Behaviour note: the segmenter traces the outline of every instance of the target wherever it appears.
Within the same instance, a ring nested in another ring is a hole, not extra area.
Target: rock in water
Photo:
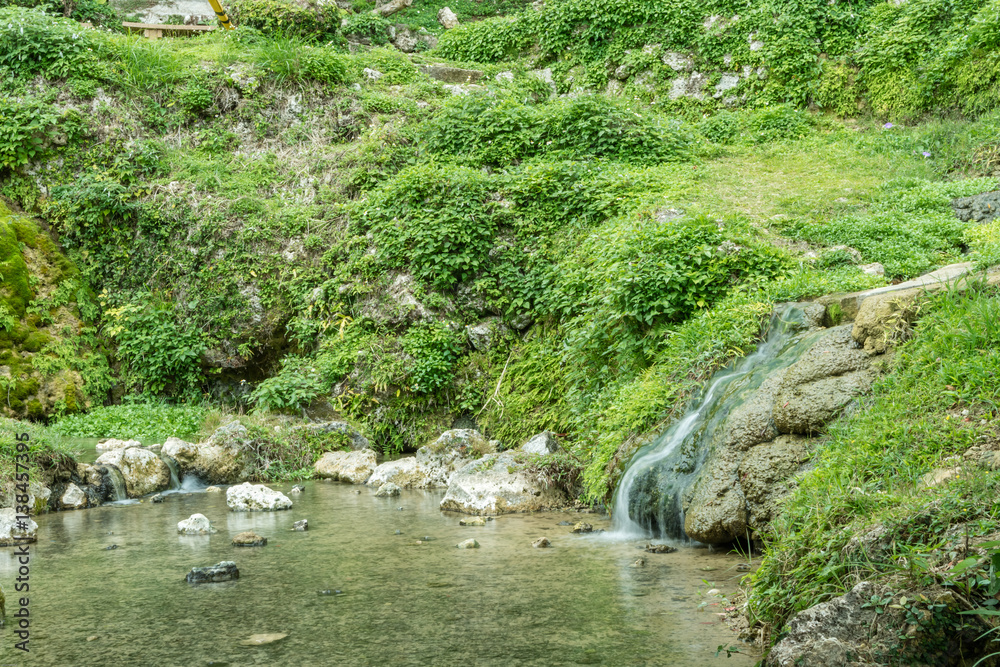
[[[400,487],[392,482],[388,482],[379,487],[375,494],[376,497],[391,497],[400,495],[401,491]]]
[[[170,484],[170,470],[164,461],[156,454],[147,450],[133,447],[121,449],[114,449],[103,454],[95,461],[95,465],[112,465],[118,468],[124,478],[127,494],[131,499],[159,491],[166,490]]]
[[[290,494],[294,494],[297,495],[303,493],[305,489],[303,486],[299,485],[294,485],[290,491]]]
[[[213,566],[207,567],[199,567],[193,568],[187,575],[185,580],[189,583],[207,583],[220,582],[234,580],[239,578],[239,571],[234,561],[223,561]]]
[[[535,540],[531,545],[535,548],[547,548],[551,546],[551,542],[546,537],[542,537]]]
[[[188,519],[178,522],[177,529],[179,533],[190,535],[204,535],[218,532],[211,525],[210,520],[204,515],[196,513],[190,516]]]
[[[440,505],[441,509],[472,514],[498,514],[535,511],[568,505],[570,501],[564,490],[550,483],[527,464],[519,461],[509,452],[485,456],[464,466],[450,477],[448,490]]]
[[[663,554],[670,553],[677,551],[677,549],[671,546],[664,544],[647,544],[645,547],[645,551],[651,553]]]
[[[462,519],[459,520],[459,526],[486,526],[486,520],[482,517],[474,517],[476,518]]]
[[[575,524],[572,530],[573,533],[589,533],[593,531],[593,528],[591,524],[582,521]]]
[[[289,509],[292,507],[292,502],[288,497],[261,484],[255,485],[248,482],[230,487],[227,491],[227,505],[234,511],[273,511]]]
[[[480,547],[479,543],[474,539],[468,539],[458,544],[456,548],[465,549],[474,549]]]
[[[308,520],[305,519],[294,522],[293,526],[293,530],[298,531],[308,531]]]
[[[88,504],[86,494],[75,484],[70,481],[59,501],[61,509],[78,509],[87,507]]]
[[[133,447],[142,447],[142,443],[137,440],[104,439],[106,440],[99,441],[96,446],[96,451],[102,453],[118,449],[123,449]]]
[[[223,492],[223,489],[217,486],[213,486],[206,487],[205,492],[208,493],[219,493]]]
[[[243,547],[251,547],[266,546],[267,542],[267,538],[258,535],[252,531],[245,531],[235,536],[232,541],[232,546]]]
[[[339,451],[324,453],[322,457],[314,463],[314,468],[317,476],[354,484],[364,484],[372,474],[376,467],[377,462],[375,452],[369,449],[349,452]]]
[[[14,508],[0,509],[0,546],[14,546],[20,544],[24,544],[36,541],[37,524],[29,518],[22,521],[17,520],[17,514]]]
[[[152,503],[156,504],[164,502],[165,498],[162,494],[156,493],[158,494],[153,495],[150,499]]]

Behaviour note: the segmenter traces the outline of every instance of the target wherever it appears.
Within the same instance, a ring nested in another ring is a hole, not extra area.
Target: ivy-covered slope
[[[444,84],[421,70],[479,24],[443,36],[438,52],[406,55],[390,47],[348,47],[335,24],[296,23],[283,34],[263,25],[188,39],[145,41],[19,8],[0,9],[0,82],[12,93],[0,100],[0,131],[11,138],[0,151],[0,194],[46,227],[37,238],[59,245],[73,267],[73,298],[87,325],[47,347],[75,377],[77,407],[135,396],[197,401],[353,421],[383,450],[414,449],[443,428],[473,422],[510,448],[544,428],[555,431],[585,467],[588,498],[606,500],[622,464],[637,443],[683,407],[685,398],[713,369],[751,348],[773,303],[907,277],[975,252],[984,264],[997,255],[995,232],[951,218],[950,199],[995,188],[996,115],[902,127],[871,116],[845,123],[786,104],[710,112],[718,101],[674,115],[654,96],[562,95],[531,68],[545,64],[533,46],[521,61],[480,65],[478,84]],[[882,262],[889,276],[868,276],[838,244],[859,248],[864,262]],[[31,416],[46,419],[71,406],[43,403]],[[594,35],[564,48],[569,63],[582,43],[605,44]],[[33,393],[23,371],[11,391]],[[569,11],[569,1],[544,6],[542,12]],[[113,372],[99,360],[97,330]],[[20,339],[10,353],[26,360]]]

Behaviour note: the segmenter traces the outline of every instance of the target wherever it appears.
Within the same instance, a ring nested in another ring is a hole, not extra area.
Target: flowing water
[[[699,396],[693,400],[683,417],[647,446],[640,448],[632,458],[617,488],[613,504],[614,533],[623,538],[654,534],[668,538],[684,538],[682,496],[693,482],[709,451],[712,439],[729,414],[750,397],[773,371],[793,364],[819,334],[805,332],[803,311],[794,305],[788,307],[773,318],[766,340],[751,354],[713,376]]]
[[[716,648],[736,641],[718,615],[726,602],[703,594],[711,586],[732,593],[741,575],[738,557],[689,547],[672,554],[648,554],[638,549],[645,541],[610,541],[606,535],[575,535],[561,522],[585,519],[600,529],[609,523],[596,515],[571,512],[502,516],[482,527],[459,527],[459,516],[437,509],[443,492],[406,491],[398,498],[378,499],[369,488],[310,482],[291,510],[273,513],[229,513],[223,494],[170,494],[163,503],[108,506],[39,516],[39,542],[31,546],[30,658],[13,649],[11,619],[16,562],[11,548],[0,548],[0,580],[8,594],[8,627],[0,631],[0,665],[52,666],[343,665],[753,665],[750,656],[716,657]],[[188,569],[233,559],[241,570],[238,581],[195,586],[184,581]],[[205,513],[220,532],[209,536],[181,536],[175,524],[195,513]],[[234,548],[229,544],[234,534],[250,529],[270,539],[263,548]],[[243,646],[240,642],[257,633],[287,633],[287,638],[266,646]],[[543,535],[552,541],[551,549],[533,549],[530,542]],[[480,548],[460,551],[454,545],[473,536]],[[292,522],[309,518],[309,532],[291,532]],[[641,556],[646,566],[631,566]],[[291,485],[274,486],[287,493]]]

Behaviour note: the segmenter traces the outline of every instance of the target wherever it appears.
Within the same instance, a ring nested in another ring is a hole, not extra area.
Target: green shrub
[[[389,32],[392,27],[392,23],[379,15],[374,14],[369,11],[362,12],[350,15],[346,20],[346,24],[342,27],[343,35],[367,39],[372,45],[385,45],[389,39]]]
[[[204,376],[201,366],[201,356],[207,347],[203,333],[178,320],[173,304],[161,300],[158,295],[146,292],[137,294],[117,307],[107,308],[103,314],[107,323],[103,333],[117,344],[116,354],[121,363],[121,373],[126,389],[152,396],[161,395],[187,397],[198,395]]]
[[[372,230],[384,261],[390,268],[409,266],[414,276],[440,287],[449,287],[470,279],[484,266],[497,228],[497,221],[493,214],[496,204],[490,196],[489,179],[478,170],[438,165],[432,163],[406,168],[359,205],[352,214],[352,221],[362,230]]]
[[[724,144],[743,144],[758,145],[783,140],[798,139],[807,135],[814,124],[812,116],[787,104],[783,104],[745,111],[721,111],[700,122],[698,128],[703,135],[714,142]]]
[[[0,7],[0,70],[5,67],[22,76],[40,74],[52,78],[60,78],[91,75],[91,66],[96,63],[96,57],[90,49],[94,46],[95,32],[80,27],[75,21],[47,16],[41,10],[16,7]]]
[[[0,169],[17,167],[39,158],[48,147],[50,134],[56,129],[60,116],[54,107],[31,98],[21,100],[4,96],[0,98]]]
[[[324,390],[323,381],[312,360],[294,356],[283,358],[281,369],[278,374],[263,381],[255,387],[251,395],[251,399],[259,409],[278,412],[299,410],[310,405]]]
[[[448,102],[437,117],[428,124],[425,135],[430,151],[450,155],[473,164],[505,165],[538,155],[553,154],[563,157],[600,157],[644,163],[687,160],[692,157],[696,149],[695,134],[683,123],[662,118],[651,112],[639,113],[614,100],[597,95],[557,100],[540,105],[530,106],[511,99],[496,99],[487,95],[466,95]]]
[[[414,392],[423,394],[432,393],[451,384],[453,377],[453,369],[463,347],[462,329],[455,331],[449,328],[447,324],[440,322],[429,324],[421,324],[410,328],[402,339],[403,349],[412,359],[408,372],[410,387]]]
[[[280,0],[233,0],[227,6],[233,25],[259,30],[269,36],[295,37],[309,40],[326,42],[336,39],[340,26],[340,13],[335,4],[310,1],[299,4]]]

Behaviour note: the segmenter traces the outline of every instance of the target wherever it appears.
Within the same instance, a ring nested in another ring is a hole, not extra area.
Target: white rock
[[[18,525],[18,515],[14,508],[5,508],[0,510],[0,546],[10,546],[32,542],[35,542],[37,538],[37,524],[29,518],[23,519],[23,525]]]
[[[104,452],[132,447],[142,447],[141,441],[136,440],[107,439],[97,444],[96,449],[97,452]]]
[[[875,262],[870,264],[862,265],[859,268],[866,274],[870,275],[885,276],[885,271],[884,267],[881,263]]]
[[[117,449],[109,451],[102,455],[96,460],[94,464],[113,465],[119,469],[125,481],[127,495],[133,498],[168,489],[170,482],[170,471],[168,466],[162,461],[158,455],[145,449],[130,447],[126,449]]]
[[[545,431],[534,436],[522,445],[520,449],[526,453],[544,455],[556,453],[560,451],[560,447],[553,433]]]
[[[536,511],[564,506],[570,501],[564,491],[548,484],[546,479],[528,470],[525,465],[517,462],[512,454],[506,452],[498,455],[489,455],[465,465],[451,476],[447,492],[440,505],[441,510],[456,511],[471,514],[493,514]]]
[[[457,15],[447,7],[442,7],[438,12],[437,17],[438,21],[446,30],[455,28],[460,25]]]
[[[76,484],[71,482],[66,488],[60,499],[60,506],[64,509],[78,509],[87,507],[87,498],[85,494]]]
[[[363,74],[365,78],[371,81],[376,81],[384,76],[383,73],[377,70],[365,67],[363,70]]]
[[[375,494],[376,497],[391,497],[400,495],[401,491],[399,486],[391,482],[389,482],[379,487]]]
[[[178,522],[177,529],[179,533],[191,535],[203,535],[218,532],[211,525],[210,520],[203,514],[197,513],[190,516],[188,519]]]
[[[242,484],[230,487],[226,492],[227,504],[232,511],[274,511],[292,508],[292,501],[286,496],[261,484],[254,485],[247,482]]]
[[[354,484],[364,484],[375,470],[377,461],[375,452],[371,449],[348,452],[341,451],[333,452],[327,452],[313,465],[318,476]]]

